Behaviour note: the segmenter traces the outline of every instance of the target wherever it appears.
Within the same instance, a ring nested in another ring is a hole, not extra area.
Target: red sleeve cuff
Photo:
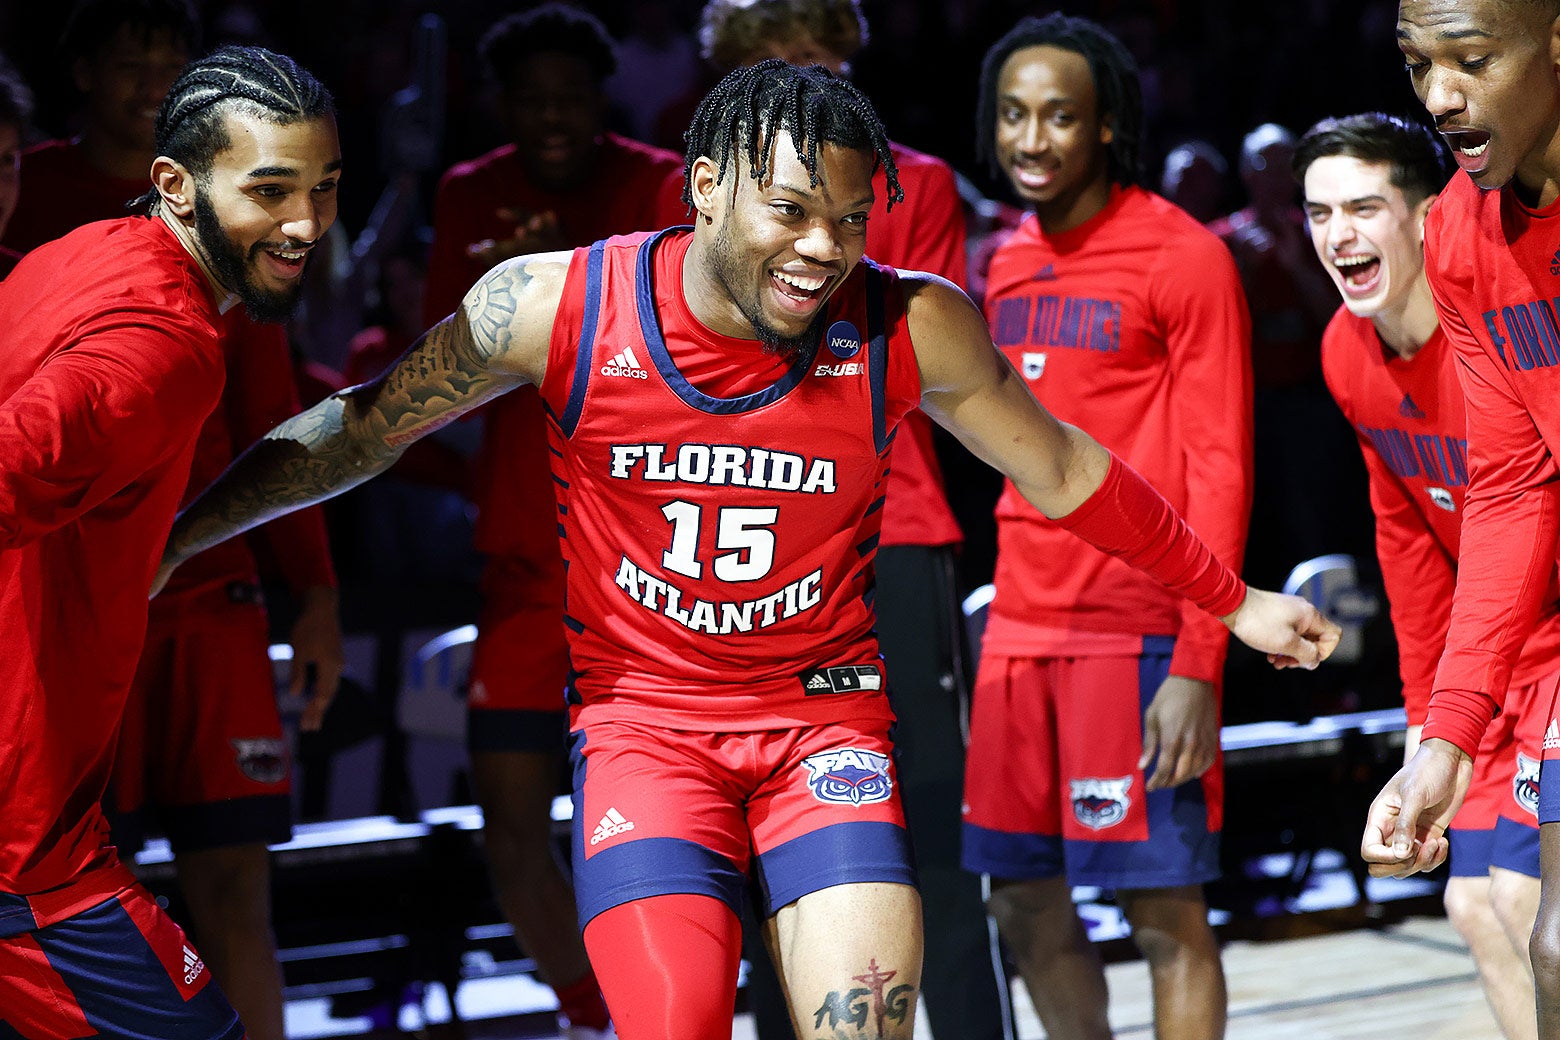
[[[1484,732],[1492,718],[1498,713],[1499,706],[1493,698],[1481,692],[1450,689],[1442,689],[1433,694],[1422,732],[1421,741],[1436,738],[1446,740],[1470,756],[1476,757]]]

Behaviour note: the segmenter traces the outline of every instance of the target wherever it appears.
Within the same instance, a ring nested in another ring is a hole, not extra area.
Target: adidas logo
[[[827,677],[820,672],[815,674],[806,682],[805,689],[810,690],[832,690],[832,686]]]
[[[614,357],[600,369],[602,375],[643,379],[647,379],[648,375],[639,362],[634,353],[632,348],[627,348]]]
[[[596,827],[590,840],[590,844],[594,846],[617,835],[634,829],[635,825],[624,817],[614,808],[609,808]]]
[[[183,945],[184,985],[193,985],[196,980],[205,969],[204,963],[196,953],[187,945]]]
[[[1557,249],[1551,261],[1550,270],[1551,274],[1555,276],[1560,276],[1560,249]]]
[[[1417,405],[1412,399],[1411,395],[1405,394],[1399,407],[1400,415],[1406,418],[1419,419],[1425,419],[1426,415]]]
[[[1560,727],[1554,719],[1551,719],[1544,735],[1542,746],[1544,751],[1560,748]]]
[[[1054,264],[1047,264],[1041,268],[1032,276],[1032,280],[1039,281],[1051,281],[1056,280],[1058,276],[1055,270]]]

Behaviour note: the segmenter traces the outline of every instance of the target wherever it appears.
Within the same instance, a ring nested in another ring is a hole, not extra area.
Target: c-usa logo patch
[[[1541,762],[1517,752],[1517,768],[1513,783],[1513,796],[1518,805],[1536,818],[1538,814],[1539,802],[1539,786]]]
[[[1070,780],[1070,796],[1075,816],[1079,823],[1092,829],[1099,830],[1118,824],[1124,819],[1131,802],[1128,793],[1133,778],[1129,775],[1121,778],[1082,778]]]
[[[893,786],[888,756],[864,749],[846,748],[814,754],[803,761],[809,772],[808,784],[815,798],[825,803],[859,805],[883,802],[890,798]]]

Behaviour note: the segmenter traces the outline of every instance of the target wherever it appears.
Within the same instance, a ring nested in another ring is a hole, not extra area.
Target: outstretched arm
[[[905,276],[909,325],[922,377],[922,407],[982,459],[1005,474],[1030,504],[1095,546],[1136,566],[1220,617],[1235,635],[1279,666],[1313,666],[1333,651],[1339,630],[1302,599],[1246,588],[1190,531],[1164,500],[1135,473],[1079,428],[1058,421],[1038,403],[993,344],[983,319],[965,295],[941,278],[914,274]]]
[[[455,314],[434,326],[378,378],[337,394],[275,427],[244,454],[182,513],[173,527],[156,588],[181,561],[208,547],[291,510],[331,497],[390,467],[406,446],[496,395],[528,382],[539,383],[544,373],[551,326],[561,296],[568,263],[567,253],[517,258],[490,271],[470,291]]]

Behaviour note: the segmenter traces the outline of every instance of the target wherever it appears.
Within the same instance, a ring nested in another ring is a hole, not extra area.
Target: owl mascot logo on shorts
[[[1539,806],[1539,784],[1541,761],[1517,753],[1517,769],[1513,781],[1513,795],[1516,802],[1531,815],[1537,817]]]
[[[1131,803],[1127,793],[1133,780],[1131,776],[1117,778],[1083,778],[1070,780],[1070,794],[1076,820],[1084,826],[1097,830],[1112,826],[1122,821]]]
[[[808,785],[817,799],[826,803],[858,805],[887,801],[894,785],[889,772],[890,761],[887,756],[871,751],[849,748],[811,755],[803,763],[809,771]]]

